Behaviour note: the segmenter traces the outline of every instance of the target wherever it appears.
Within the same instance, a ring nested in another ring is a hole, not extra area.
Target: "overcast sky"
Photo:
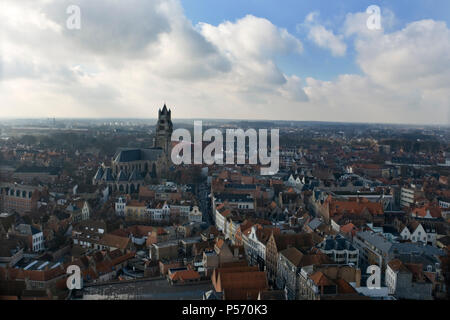
[[[345,1],[247,0],[2,0],[0,6],[0,117],[107,117],[154,118],[164,102],[172,109],[174,118],[224,118],[409,123],[450,124],[450,0],[414,0],[382,1],[349,0]],[[370,30],[367,25],[366,7],[377,4],[381,9],[381,30]],[[65,11],[73,3],[81,8],[81,29],[68,29],[66,22],[70,15]]]

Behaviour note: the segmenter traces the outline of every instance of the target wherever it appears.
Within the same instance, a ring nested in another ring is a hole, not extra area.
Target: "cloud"
[[[339,35],[335,35],[331,30],[327,29],[322,25],[318,23],[317,18],[319,14],[318,12],[313,12],[308,14],[303,24],[298,26],[298,28],[305,27],[308,31],[308,39],[312,41],[317,45],[322,48],[330,50],[333,56],[343,56],[346,54],[347,46],[343,40],[343,36]]]
[[[301,54],[303,50],[303,46],[300,40],[296,38],[285,30],[277,27],[266,19],[256,17],[251,15],[248,15],[234,22],[227,21],[217,26],[201,23],[197,26],[200,32],[206,39],[217,47],[219,51],[231,61],[233,65],[232,81],[238,81],[248,88],[254,84],[261,86],[267,85],[272,86],[284,85],[287,81],[286,77],[278,67],[274,61],[277,56],[284,55],[291,53]]]
[[[295,52],[300,53],[304,50],[301,41],[293,36],[285,29],[276,27],[269,20],[248,15],[234,22],[227,21],[217,26],[213,26],[205,23],[199,23],[199,29],[203,36],[226,52],[232,57],[263,58],[272,58],[275,54]]]
[[[266,19],[248,16],[234,22],[226,21],[218,26],[202,24],[195,26],[186,18],[178,0],[133,0],[125,2],[101,0],[93,2],[86,0],[28,0],[20,1],[7,0],[2,4],[5,8],[0,14],[0,30],[2,38],[0,79],[1,83],[0,94],[5,107],[2,116],[45,116],[49,114],[60,116],[139,116],[154,117],[156,108],[164,101],[177,105],[178,116],[223,117],[224,111],[236,108],[239,114],[250,114],[256,104],[267,112],[272,101],[283,103],[307,99],[298,77],[285,75],[280,69],[276,61],[277,57],[287,54],[301,54],[303,48],[301,41],[282,28],[278,28]],[[67,10],[68,5],[78,5],[81,10],[81,30],[66,29]]]
[[[309,15],[304,22],[311,40],[339,57],[352,49],[361,74],[342,74],[330,81],[295,75],[279,66],[280,58],[287,55],[303,59],[304,47],[301,40],[267,19],[248,15],[234,21],[225,21],[217,25],[201,23],[194,26],[186,17],[179,0],[83,1],[69,1],[80,6],[82,15],[82,30],[68,30],[65,26],[67,0],[3,0],[0,15],[0,116],[39,117],[155,117],[157,110],[165,100],[174,110],[174,118],[229,118],[382,122],[442,123],[448,121],[450,98],[450,31],[444,22],[429,20],[416,21],[394,30],[395,17],[383,11],[382,30],[372,31],[365,27],[367,13],[348,13],[341,29],[319,24],[316,14]]]
[[[381,8],[380,25],[381,29],[369,29],[367,26],[367,21],[371,15],[370,13],[364,12],[348,13],[345,18],[344,24],[342,30],[343,36],[348,37],[354,36],[356,35],[360,37],[375,37],[387,32],[396,26],[398,22],[393,12],[387,8]]]
[[[357,38],[356,47],[358,54],[357,63],[366,74],[377,83],[387,88],[399,90],[408,90],[413,87],[423,90],[447,88],[450,82],[450,31],[444,22],[438,22],[431,20],[422,20],[409,24],[401,30],[387,34],[382,34],[375,38]]]
[[[156,43],[160,35],[171,31],[171,26],[163,8],[165,2],[161,0],[144,1],[140,0],[114,1],[106,0],[59,0],[49,2],[41,8],[49,20],[60,26],[64,26],[61,30],[61,38],[68,42],[73,42],[77,48],[89,51],[94,54],[111,57],[117,55],[129,58],[144,57],[147,52],[148,47]],[[81,30],[72,30],[65,27],[69,15],[65,10],[72,5],[79,6],[81,13]]]
[[[450,102],[450,31],[444,22],[429,20],[416,21],[408,24],[402,29],[388,33],[384,30],[370,30],[365,27],[365,13],[348,14],[344,27],[346,35],[355,37],[356,62],[361,69],[363,75],[341,75],[334,81],[322,81],[310,78],[306,79],[307,84],[305,90],[312,104],[321,106],[328,115],[333,115],[337,118],[342,118],[340,114],[353,121],[375,121],[382,122],[443,123],[447,121]]]

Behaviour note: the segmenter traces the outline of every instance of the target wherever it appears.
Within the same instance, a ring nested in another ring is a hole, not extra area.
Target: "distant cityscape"
[[[0,126],[0,300],[134,300],[145,299],[168,300],[404,300],[448,300],[449,279],[450,157],[450,127],[434,126],[282,121],[214,120],[202,119],[205,128],[280,128],[279,170],[275,175],[261,176],[258,164],[222,165],[217,164],[173,165],[170,152],[177,143],[170,138],[176,128],[193,129],[193,120],[176,120],[176,106],[169,108],[165,105],[155,109],[158,119],[2,119]],[[79,266],[82,285],[79,289],[68,288],[68,266]],[[372,287],[368,268],[379,268],[379,285]]]
[[[434,304],[422,310],[434,311],[439,304],[445,317],[450,283],[450,0],[243,1],[141,0],[0,0],[0,302],[2,319],[45,316],[95,317],[88,305],[103,318],[153,317],[155,313],[169,319],[260,318],[271,320],[287,317],[340,317],[360,319],[371,314],[394,315],[387,308],[398,308],[402,316],[417,315],[420,300]]]

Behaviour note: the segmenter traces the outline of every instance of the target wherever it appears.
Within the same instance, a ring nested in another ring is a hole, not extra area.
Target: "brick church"
[[[156,127],[155,137],[153,143],[153,147],[144,149],[136,148],[119,148],[111,160],[111,165],[107,167],[104,163],[99,167],[91,182],[95,185],[105,185],[109,186],[112,192],[118,191],[128,193],[137,193],[141,185],[149,183],[151,179],[160,177],[166,175],[170,163],[171,141],[173,126],[171,119],[171,112],[164,103],[163,108],[158,110],[158,119]]]

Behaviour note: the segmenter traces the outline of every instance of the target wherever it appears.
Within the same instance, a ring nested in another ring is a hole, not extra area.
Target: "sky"
[[[2,0],[0,4],[0,118],[69,118],[154,118],[164,103],[171,109],[174,118],[199,118],[363,122],[431,124],[450,124],[450,0],[398,0],[394,1],[362,0],[331,1],[317,0],[83,0]],[[380,7],[380,29],[369,29],[367,23],[373,16],[365,10],[372,5]],[[67,8],[75,4],[80,10],[80,28],[69,28],[78,17]]]

